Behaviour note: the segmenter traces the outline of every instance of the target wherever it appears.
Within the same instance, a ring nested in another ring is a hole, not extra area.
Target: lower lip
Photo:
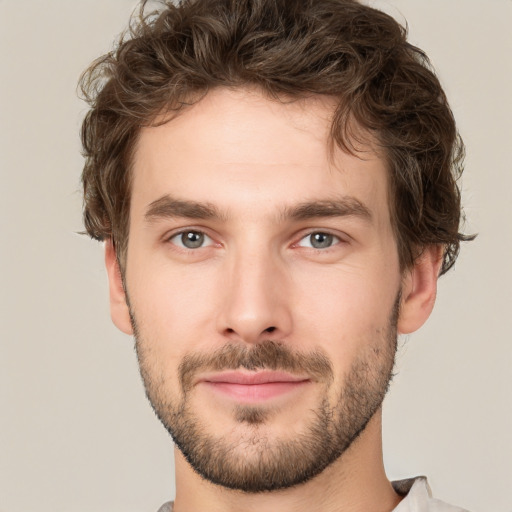
[[[204,382],[212,389],[237,401],[247,403],[254,403],[261,402],[290,393],[299,389],[310,381],[287,382],[273,382],[249,385],[223,382]]]

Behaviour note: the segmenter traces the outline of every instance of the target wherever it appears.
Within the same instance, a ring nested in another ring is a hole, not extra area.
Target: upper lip
[[[311,380],[306,376],[296,375],[281,371],[270,371],[246,372],[237,370],[235,371],[227,371],[218,373],[204,374],[197,380],[200,382],[223,383],[245,385],[254,385],[272,383],[286,383],[301,382]]]

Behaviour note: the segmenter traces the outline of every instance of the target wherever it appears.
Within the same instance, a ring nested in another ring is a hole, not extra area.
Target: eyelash
[[[204,248],[209,246],[214,245],[213,239],[206,233],[202,230],[198,229],[194,229],[188,228],[172,234],[166,238],[166,242],[170,243],[182,250],[189,251],[193,251],[197,249]],[[201,244],[200,246],[196,247],[187,247],[182,243],[180,244],[173,242],[173,239],[179,239],[180,236],[183,241],[183,236],[187,234],[193,234],[200,235],[212,242],[205,246]]]
[[[296,247],[306,247],[313,250],[318,251],[325,252],[334,247],[344,240],[339,236],[326,230],[315,230],[307,233],[301,237],[299,241],[292,245]],[[306,239],[310,239],[315,235],[323,235],[330,239],[331,239],[331,244],[326,247],[315,247],[310,245],[308,246],[301,246],[300,243]]]
[[[178,249],[186,251],[193,251],[215,245],[214,240],[206,233],[200,229],[196,229],[188,228],[172,234],[166,238],[166,241],[176,246]],[[303,247],[317,251],[325,252],[339,244],[345,242],[341,237],[326,230],[314,230],[305,234],[296,242],[291,247]],[[315,247],[311,245],[301,245],[301,242],[309,238],[310,240],[313,235],[325,235],[329,241],[330,238],[330,245],[323,247]],[[187,234],[193,234],[203,236],[203,241],[196,247],[187,247],[183,242],[183,236]],[[181,243],[172,242],[175,239],[179,239],[181,236]],[[210,243],[203,245],[205,237]]]

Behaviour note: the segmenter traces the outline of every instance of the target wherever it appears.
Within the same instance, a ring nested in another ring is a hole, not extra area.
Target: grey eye
[[[199,232],[190,231],[181,234],[181,240],[184,246],[191,249],[197,248],[202,246],[204,242],[204,234]]]
[[[207,245],[210,245],[214,242],[206,234],[200,231],[188,230],[190,231],[184,231],[173,236],[170,240],[176,246],[188,249],[197,249],[203,247]]]
[[[325,233],[314,233],[310,235],[310,242],[313,247],[319,249],[330,247],[333,243],[333,239],[334,239],[333,235]]]
[[[329,248],[340,241],[340,239],[334,235],[328,233],[322,232],[313,232],[308,235],[301,240],[298,245],[304,247],[309,247],[317,249],[324,249]]]

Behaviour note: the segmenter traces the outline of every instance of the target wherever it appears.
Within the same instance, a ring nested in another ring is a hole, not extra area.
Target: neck
[[[382,452],[381,427],[381,411],[378,411],[361,434],[341,457],[313,479],[305,483],[289,489],[253,494],[230,490],[206,481],[194,471],[178,450],[175,451],[176,471],[176,489],[175,512],[200,512],[207,510],[214,512],[233,512],[241,510],[249,512],[260,512],[264,510],[278,510],[282,512],[389,512],[395,508],[401,499],[394,491],[384,472]]]

